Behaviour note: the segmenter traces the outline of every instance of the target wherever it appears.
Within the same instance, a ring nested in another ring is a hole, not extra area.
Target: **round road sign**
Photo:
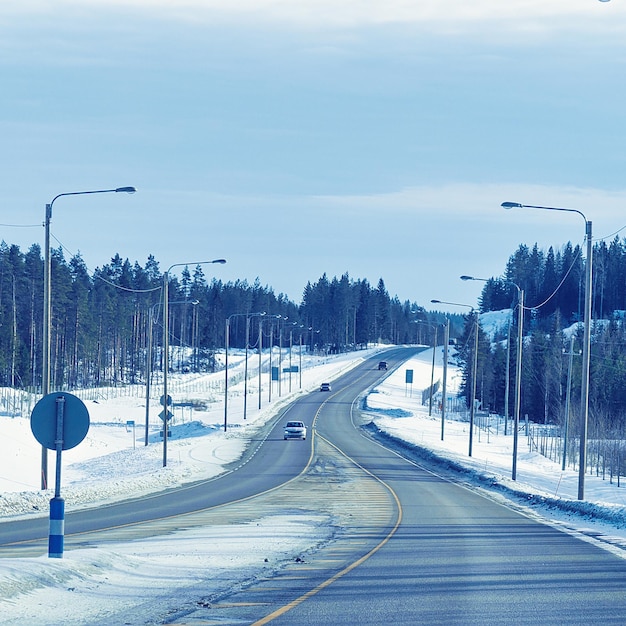
[[[56,450],[58,406],[59,402],[63,402],[63,423],[62,450],[71,449],[83,441],[89,429],[89,413],[84,403],[78,397],[66,392],[55,392],[46,395],[37,402],[31,414],[31,429],[38,442],[43,446],[51,450]]]

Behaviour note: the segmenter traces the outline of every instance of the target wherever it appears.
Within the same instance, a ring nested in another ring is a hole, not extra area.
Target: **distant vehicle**
[[[284,430],[284,440],[295,438],[299,439],[306,440],[307,429],[304,423],[300,421],[290,421],[285,424]]]
[[[381,370],[387,370],[387,362],[385,361],[380,361],[378,365],[378,369]]]
[[[330,392],[331,390],[331,384],[327,382],[323,382],[320,387],[320,391],[325,392]]]

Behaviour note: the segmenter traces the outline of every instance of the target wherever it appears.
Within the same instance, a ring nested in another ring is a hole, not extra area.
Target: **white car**
[[[300,421],[290,421],[285,424],[284,430],[284,440],[295,438],[306,440],[307,429],[304,423]]]

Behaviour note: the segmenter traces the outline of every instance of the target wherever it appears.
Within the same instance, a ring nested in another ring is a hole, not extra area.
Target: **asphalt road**
[[[78,510],[66,506],[65,519],[65,547],[71,547],[73,536],[145,522],[173,517],[218,506],[228,502],[238,501],[275,488],[301,473],[312,460],[312,440],[289,442],[296,445],[285,445],[283,438],[283,425],[287,419],[300,419],[311,427],[319,408],[329,396],[325,393],[317,392],[303,398],[283,412],[260,432],[243,457],[225,475],[145,497]],[[0,546],[13,549],[1,551],[3,556],[14,556],[23,553],[33,554],[33,547],[43,553],[47,550],[49,520],[47,515],[0,522]],[[345,374],[337,384],[350,387],[357,380],[366,387],[385,374],[377,370],[378,357],[372,357],[364,367]],[[385,358],[391,359],[390,365],[400,357],[407,359],[407,350],[395,349],[387,352]]]
[[[366,375],[360,382],[355,379],[351,385],[335,385],[333,394],[321,409],[315,423],[318,440],[331,442],[358,466],[381,481],[398,502],[397,524],[380,525],[377,536],[361,552],[349,551],[353,564],[330,565],[341,549],[341,540],[332,556],[329,549],[302,569],[295,565],[236,594],[218,600],[205,612],[192,614],[206,623],[225,624],[322,625],[353,624],[377,626],[385,624],[539,625],[600,624],[626,624],[626,560],[584,540],[538,522],[458,484],[446,480],[387,449],[363,435],[356,396],[369,379]],[[196,623],[183,617],[176,624]]]
[[[107,507],[106,515],[82,512],[72,520],[73,528],[88,529],[92,525],[114,526],[132,518],[162,519],[184,510],[203,510],[232,500],[241,503],[220,508],[222,516],[251,500],[258,515],[264,499],[273,498],[273,506],[300,506],[295,496],[285,497],[287,493],[307,495],[303,487],[309,479],[320,505],[344,508],[345,533],[310,557],[310,562],[294,564],[242,590],[203,603],[204,609],[182,611],[167,623],[318,625],[354,624],[378,626],[385,624],[542,624],[626,624],[626,560],[577,537],[538,522],[461,485],[443,479],[375,442],[363,431],[358,399],[361,392],[380,378],[375,359],[337,380],[331,394],[315,393],[304,398],[290,408],[287,416],[304,420],[313,430],[306,442],[283,442],[280,428],[286,416],[281,417],[253,447],[240,468],[225,477],[150,499]],[[315,477],[316,467],[333,464],[346,466],[333,480]],[[400,349],[385,357],[392,366],[409,355]],[[6,537],[0,524],[0,539]]]

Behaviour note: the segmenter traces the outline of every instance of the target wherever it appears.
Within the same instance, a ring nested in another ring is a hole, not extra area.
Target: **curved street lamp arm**
[[[502,202],[501,207],[508,210],[514,208],[526,208],[548,210],[552,210],[559,211],[576,213],[580,215],[586,222],[588,221],[584,213],[577,209],[569,208],[553,207],[534,205],[528,205],[519,203],[511,202]]]
[[[136,193],[136,188],[132,186],[127,186],[125,187],[120,187],[112,189],[97,190],[93,190],[76,192],[67,192],[58,194],[54,197],[50,203],[46,205],[48,213],[51,214],[52,207],[55,201],[59,198],[64,196],[85,195],[93,194],[112,193]]]

